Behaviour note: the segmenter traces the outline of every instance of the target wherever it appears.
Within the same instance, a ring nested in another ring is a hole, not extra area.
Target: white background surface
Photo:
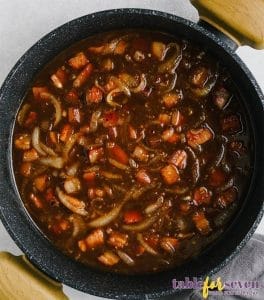
[[[199,19],[196,11],[187,0],[73,0],[69,1],[65,0],[0,0],[0,86],[12,67],[21,55],[39,39],[46,34],[60,25],[70,20],[92,12],[108,9],[128,7],[149,8],[168,12],[195,21]],[[264,51],[257,51],[247,47],[241,47],[237,52],[239,56],[243,59],[256,78],[263,91],[264,89]],[[15,254],[22,253],[8,235],[0,222],[0,251],[6,250]],[[91,300],[95,300],[99,298],[84,294],[67,287],[63,289],[72,300],[86,299]],[[264,234],[264,221],[263,219],[256,232]]]

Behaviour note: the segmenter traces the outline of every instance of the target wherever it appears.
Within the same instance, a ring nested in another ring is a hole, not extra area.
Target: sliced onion
[[[124,94],[130,97],[131,95],[130,90],[126,84],[118,78],[114,76],[112,76],[110,80],[112,80],[115,84],[117,87],[118,89],[119,87],[120,91],[124,92]]]
[[[157,214],[149,218],[147,218],[143,221],[139,223],[134,224],[124,225],[122,227],[124,230],[137,232],[141,232],[147,229],[153,225],[158,219],[159,218],[159,214]]]
[[[200,165],[199,160],[193,150],[188,146],[187,148],[186,146],[186,149],[189,153],[193,160],[192,172],[193,180],[193,184],[196,184],[198,181],[200,177]]]
[[[138,242],[142,245],[147,252],[155,256],[158,255],[158,252],[152,248],[152,247],[145,242],[141,233],[139,233],[138,235],[137,233],[137,238]]]
[[[101,111],[98,110],[94,112],[93,113],[91,117],[90,124],[90,132],[95,132],[97,130],[98,126],[98,122],[101,115]]]
[[[40,94],[40,97],[43,99],[50,101],[51,103],[54,107],[55,111],[55,115],[54,126],[56,126],[60,121],[62,117],[62,113],[61,104],[59,100],[53,95],[50,93],[44,92]]]
[[[59,157],[42,157],[44,158],[40,158],[39,161],[41,164],[46,166],[55,168],[56,169],[62,169],[64,165],[64,161],[65,162],[63,158]]]
[[[74,214],[73,214],[69,217],[69,221],[72,222],[73,226],[72,236],[75,237],[79,235],[84,229],[85,231],[86,225],[83,219],[80,215]]]
[[[176,72],[175,72],[171,81],[168,86],[169,87],[167,87],[163,90],[162,88],[162,93],[167,93],[171,92],[174,88],[176,84],[177,80],[177,76],[178,77]]]
[[[108,179],[123,179],[122,175],[113,173],[108,171],[105,171],[101,170],[100,173],[102,176]]]
[[[109,163],[117,168],[124,170],[128,170],[129,168],[128,166],[121,163],[111,158],[107,159],[109,160]]]
[[[139,198],[141,196],[146,192],[149,190],[154,189],[156,186],[157,188],[161,185],[159,184],[158,184],[152,183],[154,184],[150,184],[142,187],[135,186],[134,189],[132,196],[133,199],[135,200]]]
[[[88,215],[88,213],[85,209],[85,203],[82,201],[78,199],[73,197],[66,194],[58,187],[57,186],[56,191],[58,197],[62,204],[68,208],[68,209],[77,214],[84,216]]]
[[[18,122],[20,126],[22,126],[25,120],[25,117],[30,108],[30,105],[26,103],[20,110],[17,117]]]
[[[90,227],[96,228],[98,227],[102,227],[107,225],[113,221],[117,218],[122,208],[127,201],[132,197],[132,193],[133,189],[126,193],[126,194],[124,198],[119,204],[106,214],[98,218],[91,221],[88,225]]]
[[[48,154],[51,156],[56,156],[58,155],[54,152],[55,151],[41,142],[39,142],[40,147]]]
[[[40,131],[39,127],[35,127],[32,133],[32,144],[34,148],[40,155],[45,156],[47,155],[45,151],[44,151],[40,145]]]
[[[69,153],[77,141],[77,140],[79,136],[79,134],[77,133],[74,134],[70,136],[72,137],[69,138],[62,151],[63,153],[63,157],[66,161],[68,158]]]
[[[122,105],[114,101],[113,99],[115,95],[122,92],[123,91],[119,88],[116,88],[114,89],[108,93],[106,97],[106,101],[110,106],[115,107],[121,107]]]
[[[174,73],[180,62],[182,58],[182,55],[180,47],[177,43],[169,43],[166,50],[166,54],[167,54],[169,50],[174,48],[175,49],[175,53],[163,63],[160,66],[159,64],[158,71],[160,73]]]
[[[120,250],[117,250],[117,253],[119,257],[120,257],[123,262],[130,266],[131,266],[135,265],[135,261],[127,254],[124,252]]]
[[[149,205],[145,208],[145,212],[146,214],[150,214],[154,212],[159,209],[162,205],[164,201],[164,198],[161,196],[156,200],[157,201]]]
[[[147,82],[145,74],[141,74],[140,78],[140,82],[138,86],[134,88],[130,88],[130,89],[133,93],[137,93],[141,92],[146,88],[147,84]]]

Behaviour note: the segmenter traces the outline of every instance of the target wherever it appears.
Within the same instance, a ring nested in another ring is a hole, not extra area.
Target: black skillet
[[[108,298],[133,299],[157,298],[176,293],[172,288],[172,278],[179,280],[188,277],[202,277],[215,273],[230,261],[242,248],[254,232],[261,219],[263,213],[264,185],[264,112],[263,107],[264,99],[260,89],[251,73],[235,53],[237,46],[236,42],[247,43],[259,48],[263,46],[263,25],[262,20],[254,31],[247,29],[257,24],[256,16],[263,7],[263,0],[257,0],[262,7],[254,7],[253,2],[242,0],[244,6],[251,5],[239,14],[229,14],[240,5],[237,0],[223,1],[217,0],[206,1],[191,1],[200,9],[202,21],[197,24],[169,14],[150,10],[132,9],[124,9],[105,11],[82,17],[65,24],[47,35],[30,48],[11,70],[0,91],[0,126],[1,130],[0,143],[0,215],[4,225],[11,236],[33,265],[50,277],[65,284],[87,293]],[[243,200],[243,204],[228,229],[214,244],[197,258],[182,266],[175,269],[156,274],[133,276],[118,275],[96,271],[78,263],[65,256],[53,247],[50,243],[38,230],[25,211],[13,180],[11,155],[12,147],[12,130],[16,114],[24,94],[32,79],[39,70],[58,53],[73,43],[96,33],[117,29],[136,27],[162,31],[191,40],[212,52],[223,64],[227,66],[241,94],[241,101],[246,109],[251,128],[254,151],[253,173],[250,186]],[[229,37],[212,27],[212,25],[226,33]],[[219,2],[222,6],[219,11]],[[228,13],[230,18],[225,18]]]

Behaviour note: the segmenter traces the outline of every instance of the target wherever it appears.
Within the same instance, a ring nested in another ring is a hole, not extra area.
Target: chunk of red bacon
[[[231,115],[224,117],[221,121],[221,123],[222,129],[224,133],[233,134],[240,132],[242,130],[242,126],[240,118],[238,115]]]
[[[131,211],[126,211],[123,216],[124,222],[126,224],[132,224],[140,222],[143,218],[142,214],[138,211],[136,210],[129,210]]]
[[[211,229],[209,222],[205,216],[203,212],[196,212],[193,216],[192,218],[198,231],[203,235],[208,235],[206,234],[210,233]]]
[[[117,112],[115,111],[106,111],[105,113],[104,111],[103,118],[103,126],[107,128],[108,127],[112,127],[117,125],[119,120],[119,116]]]
[[[171,108],[178,104],[178,102],[180,102],[182,100],[183,96],[181,91],[177,91],[179,92],[172,92],[168,93],[163,96],[162,101],[167,108]]]
[[[97,148],[90,150],[88,155],[89,157],[89,159],[92,164],[96,163],[101,160],[104,156],[104,150],[101,146],[100,148]]]
[[[182,150],[176,150],[171,156],[168,161],[169,163],[174,165],[180,169],[185,169],[187,164],[187,155],[186,151]]]
[[[78,70],[83,68],[83,67],[89,63],[89,61],[86,56],[83,52],[80,52],[75,55],[75,56],[68,60],[68,64],[74,69]]]
[[[84,68],[77,76],[75,80],[73,82],[73,87],[78,88],[79,88],[88,80],[91,75],[93,71],[93,65],[90,63],[88,63]]]
[[[209,180],[208,181],[210,186],[214,187],[218,187],[222,185],[226,182],[227,176],[225,172],[220,168],[216,168],[212,170],[209,176]]]
[[[207,142],[212,139],[213,139],[213,135],[212,131],[208,128],[200,128],[198,129],[192,129],[188,131],[186,135],[188,143],[191,147],[196,148],[200,145],[201,145]]]
[[[68,110],[68,119],[69,123],[76,124],[81,123],[81,116],[82,116],[79,108],[73,107],[69,107]]]
[[[211,191],[206,188],[207,187],[201,186],[203,187],[196,188],[194,191],[193,198],[195,205],[209,205],[211,203],[212,193]]]
[[[220,87],[214,92],[213,96],[213,100],[215,105],[220,109],[224,109],[225,107],[228,103],[231,96],[230,92],[225,88],[224,87]]]
[[[65,69],[63,68],[59,68],[51,77],[52,83],[53,81],[54,86],[60,89],[62,89],[64,87],[68,80],[68,75]]]
[[[139,160],[139,161],[143,161],[144,162],[148,161],[149,157],[148,151],[144,148],[140,146],[136,146],[133,153],[133,157]]]
[[[161,174],[165,183],[169,185],[171,185],[175,183],[179,180],[180,180],[180,176],[177,167],[172,164],[169,164],[161,169]]]
[[[145,169],[140,169],[136,174],[136,179],[139,183],[144,184],[149,184],[151,183],[151,179],[149,175]]]
[[[109,143],[107,147],[108,151],[110,157],[122,164],[124,165],[128,165],[129,161],[129,158],[126,152],[118,145],[113,143]]]
[[[121,249],[128,245],[128,235],[126,234],[115,231],[112,231],[110,234],[108,241],[108,244],[116,248],[121,248]]]
[[[87,90],[86,93],[86,100],[87,104],[96,103],[100,103],[103,99],[103,93],[101,89],[95,86],[93,86],[93,87]]]
[[[223,192],[218,196],[216,202],[218,207],[225,208],[236,200],[237,196],[237,189],[234,187],[232,187]]]
[[[85,252],[89,250],[92,250],[101,246],[104,244],[104,233],[102,229],[96,229],[90,233],[85,239],[79,240],[78,244],[79,248],[82,252]]]

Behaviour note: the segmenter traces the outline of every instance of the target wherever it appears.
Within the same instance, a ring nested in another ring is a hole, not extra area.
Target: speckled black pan
[[[242,248],[254,232],[263,215],[264,183],[264,127],[263,96],[253,76],[234,52],[236,46],[230,41],[225,39],[219,34],[215,34],[204,27],[172,15],[150,10],[130,9],[121,9],[101,12],[85,16],[67,23],[45,36],[26,52],[13,68],[4,83],[0,91],[0,212],[1,218],[10,235],[33,264],[51,277],[77,289],[90,294],[111,298],[126,299],[140,299],[160,297],[174,293],[171,282],[173,278],[182,279],[186,276],[191,277],[195,276],[199,277],[216,272],[229,262]],[[242,101],[247,111],[252,130],[255,153],[254,168],[251,184],[242,207],[230,227],[217,242],[195,260],[173,270],[155,274],[135,276],[118,275],[96,271],[74,261],[57,251],[37,229],[28,216],[24,209],[13,179],[11,150],[12,130],[16,114],[24,94],[34,76],[42,67],[46,63],[58,53],[73,43],[90,35],[109,30],[132,27],[159,30],[187,38],[207,48],[217,56],[228,68],[240,90]]]

